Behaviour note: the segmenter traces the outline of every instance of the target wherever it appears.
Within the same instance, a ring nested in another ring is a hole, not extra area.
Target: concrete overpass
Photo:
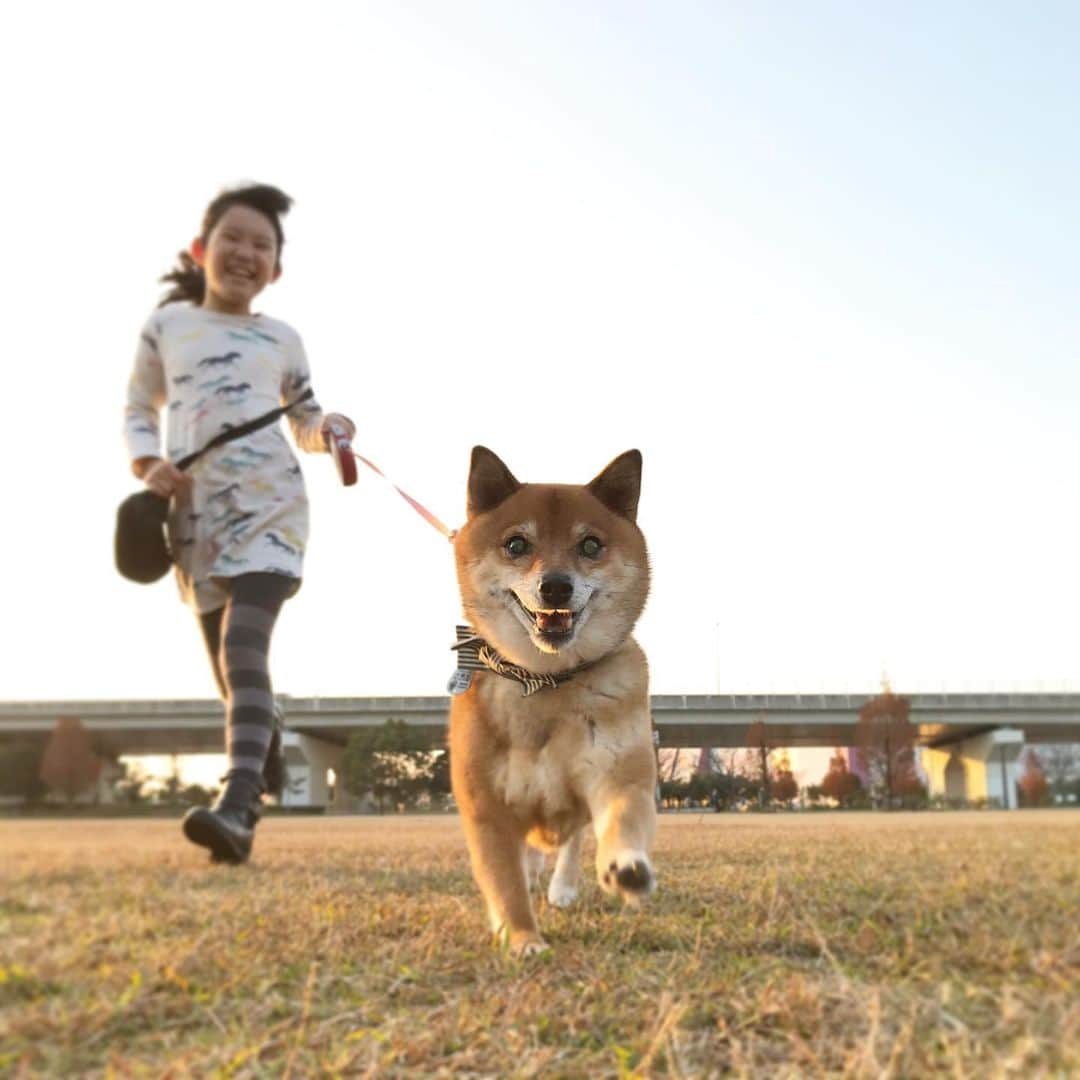
[[[932,793],[967,799],[996,799],[1003,805],[1015,805],[1015,779],[1024,744],[1080,741],[1080,694],[1058,693],[910,694],[911,713]],[[859,710],[870,695],[838,694],[790,695],[745,695],[659,695],[652,698],[653,718],[663,747],[745,747],[750,726],[764,720],[776,746],[828,747],[853,745]],[[59,717],[78,717],[93,736],[100,753],[113,757],[124,755],[221,753],[223,748],[223,710],[218,700],[108,701],[0,702],[0,743],[17,739],[47,739]],[[448,697],[296,698],[281,695],[289,729],[285,747],[296,792],[286,801],[307,804],[327,801],[326,770],[335,766],[351,731],[399,719],[425,732],[435,747],[444,743]]]

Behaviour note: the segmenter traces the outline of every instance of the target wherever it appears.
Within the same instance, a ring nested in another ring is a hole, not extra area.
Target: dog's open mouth
[[[553,643],[569,638],[574,632],[576,619],[582,614],[566,608],[548,609],[530,609],[514,591],[509,590],[520,610],[542,638]]]

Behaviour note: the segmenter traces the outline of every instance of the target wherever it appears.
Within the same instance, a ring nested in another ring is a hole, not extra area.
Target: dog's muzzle
[[[574,633],[579,619],[588,606],[589,600],[576,611],[569,606],[574,592],[574,582],[568,575],[552,574],[542,578],[538,591],[544,606],[531,607],[513,589],[509,590],[519,610],[541,638],[555,645],[571,637]]]

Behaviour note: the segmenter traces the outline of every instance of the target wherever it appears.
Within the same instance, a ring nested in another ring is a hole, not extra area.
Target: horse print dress
[[[166,458],[175,461],[205,446],[216,435],[298,398],[307,388],[311,378],[301,339],[289,325],[260,315],[230,315],[183,304],[171,304],[154,312],[143,328],[128,389],[124,429],[130,458],[161,456],[160,416],[163,409],[167,417]],[[196,612],[205,613],[224,606],[228,595],[221,580],[250,572],[277,573],[300,581],[308,530],[308,503],[301,470],[278,422],[209,451],[189,468],[193,480],[190,497],[170,504],[168,533],[181,595]],[[309,453],[326,449],[320,430],[324,414],[312,398],[286,413],[297,445]]]

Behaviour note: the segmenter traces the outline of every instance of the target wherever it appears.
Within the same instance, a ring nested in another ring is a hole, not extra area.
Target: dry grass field
[[[292,1077],[925,1076],[1074,1076],[1080,1074],[1080,813],[1045,812],[898,815],[664,816],[655,850],[661,890],[642,912],[622,911],[590,882],[576,911],[540,910],[551,955],[519,964],[490,945],[456,818],[270,818],[260,827],[255,864],[237,869],[211,866],[181,838],[176,822],[0,820],[0,1076]]]

